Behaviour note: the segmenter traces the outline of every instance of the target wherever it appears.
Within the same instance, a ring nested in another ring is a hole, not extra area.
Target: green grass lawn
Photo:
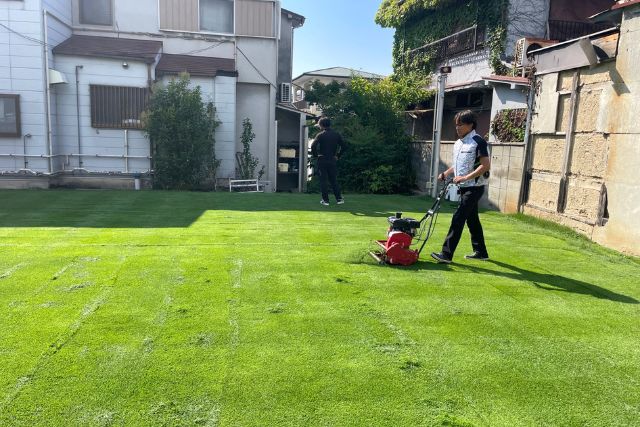
[[[448,205],[419,263],[409,268],[380,267],[366,255],[374,238],[384,238],[387,216],[399,209],[420,216],[431,204],[423,197],[349,195],[345,206],[320,207],[318,195],[81,191],[0,191],[0,425],[42,425],[373,426],[445,425],[450,426],[590,426],[640,425],[640,262],[599,247],[558,227],[488,211],[482,217],[492,262],[465,261],[462,256],[471,249],[466,231],[453,264],[444,267],[431,261],[427,253],[440,248],[453,211]]]

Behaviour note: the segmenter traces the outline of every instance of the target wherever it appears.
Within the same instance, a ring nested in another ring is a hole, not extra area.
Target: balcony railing
[[[555,20],[548,20],[549,30],[549,39],[561,42],[585,36],[593,33],[611,28],[616,25],[612,23],[592,23]]]
[[[465,53],[475,51],[484,44],[485,34],[485,29],[474,25],[474,26],[433,42],[407,52],[408,56],[412,56],[421,53],[427,53],[437,61],[439,61]]]

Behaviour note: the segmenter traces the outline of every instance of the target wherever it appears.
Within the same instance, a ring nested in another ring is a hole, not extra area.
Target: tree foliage
[[[348,84],[333,83],[326,85],[316,81],[307,93],[306,99],[319,104],[326,115],[332,119],[332,127],[342,134],[349,147],[346,153],[338,163],[339,177],[344,188],[351,191],[369,193],[392,193],[409,191],[414,183],[414,175],[411,170],[410,153],[411,138],[405,132],[404,111],[408,105],[417,103],[431,97],[432,93],[424,90],[414,82],[406,79],[371,81],[354,76]]]
[[[381,5],[375,17],[375,22],[384,27],[390,27],[397,28],[408,20],[419,16],[425,12],[436,10],[454,4],[457,0],[384,0]]]
[[[215,108],[212,103],[203,103],[200,87],[190,88],[189,75],[182,75],[177,79],[172,81],[165,87],[158,85],[154,88],[149,107],[144,116],[145,130],[152,143],[154,164],[154,187],[161,189],[193,190],[197,189],[212,188],[219,162],[215,155],[215,130],[219,124],[215,117]]]

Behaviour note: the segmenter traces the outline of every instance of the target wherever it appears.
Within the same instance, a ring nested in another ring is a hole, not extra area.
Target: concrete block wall
[[[507,213],[513,213],[517,212],[521,186],[524,157],[524,143],[518,144],[490,144],[491,158],[491,177],[481,204],[485,208],[495,209]],[[431,176],[432,142],[414,142],[411,147],[412,163],[413,170],[416,174],[416,183],[420,192],[428,192]],[[443,171],[450,167],[453,163],[452,153],[454,141],[443,141],[440,148],[439,171]]]
[[[517,213],[518,207],[522,180],[525,148],[524,143],[519,143],[515,144],[490,144],[491,158],[491,172],[488,189],[488,197],[487,201],[490,206],[506,213]]]

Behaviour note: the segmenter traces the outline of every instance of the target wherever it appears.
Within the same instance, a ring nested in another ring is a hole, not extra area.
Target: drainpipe
[[[24,168],[25,170],[28,169],[28,159],[26,151],[27,151],[26,144],[26,138],[30,138],[33,136],[29,133],[28,133],[23,136],[23,142]]]
[[[80,84],[79,77],[79,70],[84,68],[82,65],[76,65],[75,69],[76,83],[76,102],[77,124],[77,142],[79,158],[79,169],[83,168],[82,152],[81,141],[81,133],[80,110],[80,105],[79,82]]]
[[[531,177],[529,172],[530,167],[532,147],[531,134],[533,111],[536,89],[536,82],[535,75],[531,81],[529,91],[527,103],[527,115],[524,140],[524,151],[522,173],[517,211],[519,213],[523,213],[523,207],[528,198],[529,181]]]
[[[432,184],[431,189],[431,196],[435,198],[437,195],[437,185],[439,165],[440,149],[440,144],[442,136],[442,126],[447,74],[441,72],[438,78],[438,91],[436,105],[436,113],[434,117],[433,136],[433,140],[431,180]]]
[[[125,169],[125,173],[129,173],[129,140],[128,129],[124,129],[124,157]]]
[[[48,35],[48,12],[45,8],[43,11],[43,30],[42,28],[44,42],[43,47],[44,67],[45,103],[46,125],[46,129],[48,164],[49,174],[53,173],[52,133],[51,118],[51,98],[50,89],[49,66]]]

